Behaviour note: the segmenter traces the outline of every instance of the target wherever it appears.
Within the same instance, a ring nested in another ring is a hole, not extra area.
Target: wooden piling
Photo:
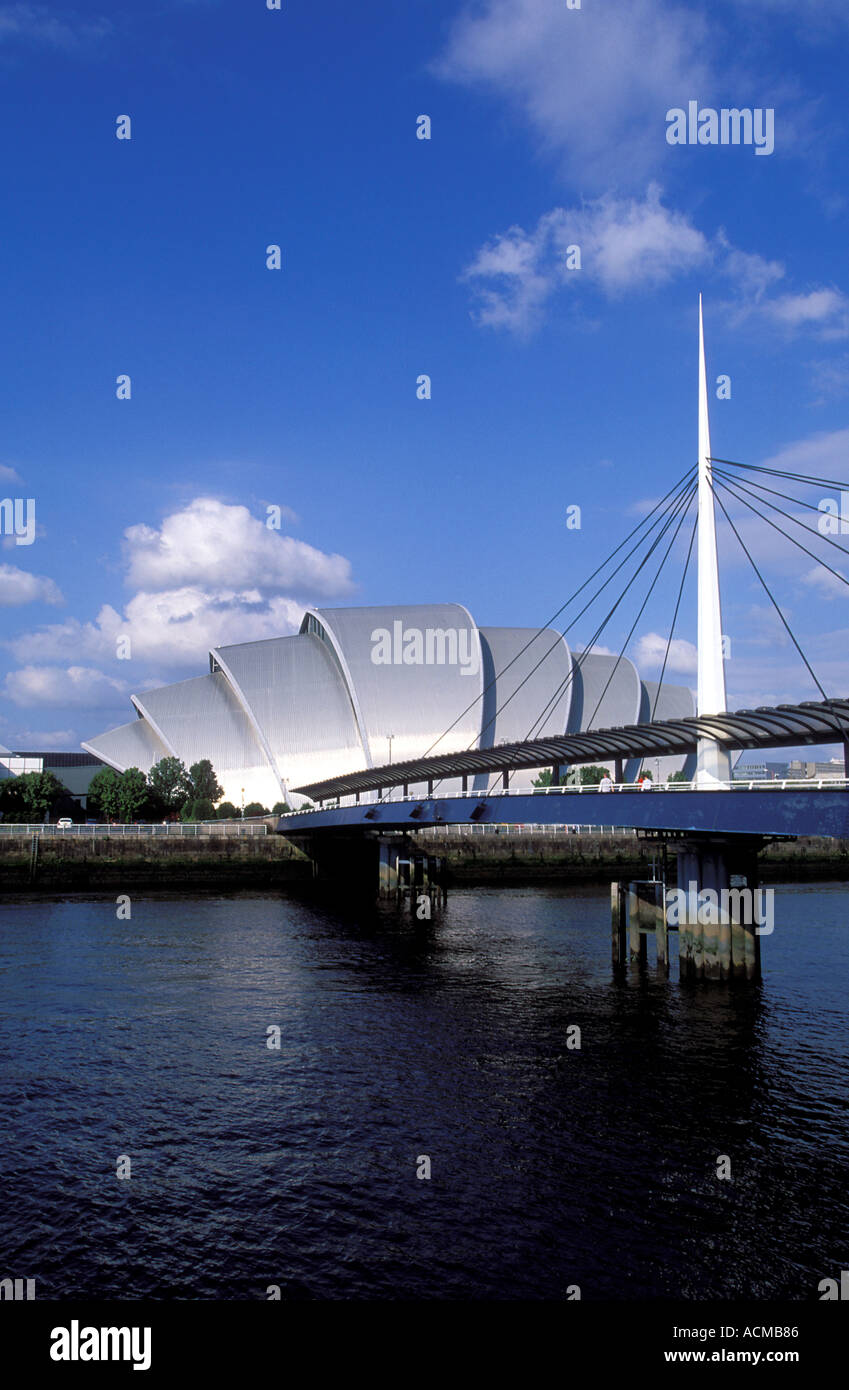
[[[655,885],[656,894],[655,903],[655,923],[656,961],[658,970],[667,975],[669,974],[668,927],[664,889],[664,885],[661,881]]]
[[[628,890],[628,920],[629,960],[633,962],[645,962],[647,958],[647,943],[645,934],[641,930],[642,918],[641,902],[636,883],[630,883]]]
[[[615,968],[623,966],[625,962],[625,936],[623,916],[624,902],[624,893],[622,885],[614,880],[611,884],[611,942],[612,962]]]

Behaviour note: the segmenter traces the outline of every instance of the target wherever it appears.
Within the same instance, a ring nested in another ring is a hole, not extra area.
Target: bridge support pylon
[[[426,920],[445,905],[444,864],[442,857],[429,854],[405,836],[390,836],[378,840],[378,900],[399,905],[408,898],[411,914],[421,920]]]
[[[704,834],[674,844],[677,861],[677,893],[674,900],[667,890],[667,923],[674,911],[679,935],[679,975],[681,980],[743,980],[756,983],[761,977],[759,924],[755,908],[758,885],[757,855],[764,843],[762,837],[744,836],[725,837]]]

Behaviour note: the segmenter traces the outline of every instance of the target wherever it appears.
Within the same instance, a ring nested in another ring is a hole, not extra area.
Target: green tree
[[[118,795],[119,814],[123,823],[132,823],[137,817],[149,794],[148,784],[144,774],[137,767],[130,767],[121,774]]]
[[[151,789],[160,799],[165,808],[170,812],[179,810],[192,794],[192,784],[183,762],[175,757],[165,757],[152,766],[148,775],[148,783]]]
[[[253,817],[266,816],[271,814],[268,809],[264,807],[258,802],[251,802],[244,808],[244,818]]]
[[[559,781],[555,784],[553,781],[553,777],[551,768],[546,768],[540,774],[532,783],[532,787],[541,788],[548,787],[552,785],[559,785]]]
[[[159,822],[164,820],[169,812],[159,795],[150,787],[149,782],[146,782],[145,797],[139,811],[139,818],[146,822]]]
[[[218,782],[210,759],[203,759],[189,767],[189,776],[194,800],[207,800],[213,803],[219,802],[225,791]]]
[[[0,782],[0,814],[5,822],[22,823],[26,817],[24,798],[21,790],[18,785],[20,778],[15,775]]]
[[[25,820],[33,823],[45,820],[54,802],[63,794],[68,794],[67,789],[52,772],[48,772],[22,774],[15,779]]]
[[[240,811],[236,808],[232,802],[224,801],[219,804],[216,813],[218,819],[240,819]]]
[[[604,767],[596,765],[582,766],[580,772],[580,777],[582,785],[597,785],[604,777],[609,775],[608,769]]]
[[[273,807],[271,814],[277,815],[281,815],[289,813],[291,809],[287,802],[283,801],[277,801]]]
[[[192,805],[192,820],[197,821],[209,821],[215,819],[215,809],[212,801],[208,798],[197,798]]]
[[[682,782],[687,782],[690,780],[684,771],[677,771],[668,775],[667,781],[675,783]]]
[[[117,818],[120,813],[119,793],[120,789],[120,776],[112,767],[104,767],[97,772],[90,782],[87,795],[88,805],[107,820]]]

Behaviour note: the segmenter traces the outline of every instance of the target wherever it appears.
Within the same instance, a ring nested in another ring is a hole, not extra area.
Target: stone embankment
[[[312,862],[290,840],[276,834],[252,837],[142,838],[118,835],[90,837],[26,835],[0,836],[0,891],[81,891],[116,888],[232,889],[281,887],[312,882]],[[554,880],[597,882],[648,877],[652,860],[661,861],[662,847],[626,834],[504,834],[494,835],[427,834],[416,838],[425,852],[444,857],[449,886]],[[760,856],[762,881],[849,880],[849,842],[806,837],[768,846]]]

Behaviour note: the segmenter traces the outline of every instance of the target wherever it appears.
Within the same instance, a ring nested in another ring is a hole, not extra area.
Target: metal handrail
[[[485,791],[475,790],[410,794],[404,797],[393,797],[381,803],[357,801],[350,795],[341,800],[334,798],[332,803],[303,809],[283,814],[290,815],[310,814],[343,806],[349,808],[358,805],[366,806],[411,803],[418,804],[426,801],[471,798],[487,800],[508,796],[593,794],[599,792],[598,783],[525,788],[498,788]],[[652,784],[646,789],[654,793],[663,792],[711,791],[718,790],[741,792],[748,791],[849,790],[849,778],[780,779],[767,779],[737,780],[712,783],[709,788],[700,787],[696,782],[668,782],[664,784]],[[612,783],[610,793],[643,793],[644,789],[639,783]]]
[[[0,822],[0,834],[12,835],[37,834],[58,837],[64,836],[91,837],[115,835],[136,837],[167,836],[182,838],[245,836],[250,837],[267,835],[269,826],[264,822],[240,822],[214,821],[210,822],[170,823],[166,825],[152,823],[142,824],[76,824],[70,827],[61,827],[54,823],[11,823]]]

